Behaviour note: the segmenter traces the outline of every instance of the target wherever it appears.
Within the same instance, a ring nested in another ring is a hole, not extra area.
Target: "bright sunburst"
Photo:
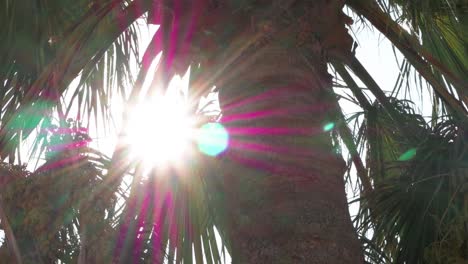
[[[174,162],[181,159],[190,149],[191,142],[194,129],[192,119],[187,112],[185,103],[177,98],[166,95],[146,103],[135,106],[129,114],[129,121],[127,129],[127,142],[130,147],[130,157],[142,160],[147,164],[156,165],[169,162]]]

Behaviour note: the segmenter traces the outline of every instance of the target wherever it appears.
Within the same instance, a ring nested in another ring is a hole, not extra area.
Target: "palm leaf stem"
[[[368,176],[367,170],[364,165],[361,159],[358,151],[353,139],[354,138],[350,129],[347,125],[343,115],[340,111],[339,115],[343,123],[339,128],[339,133],[344,142],[346,147],[349,151],[353,162],[356,168],[357,174],[361,182],[363,187],[364,195],[367,195],[371,193],[373,189],[372,185]]]
[[[388,98],[380,87],[373,78],[368,72],[365,68],[355,56],[354,56],[348,61],[348,65],[353,72],[366,86],[373,94],[377,100],[383,107],[392,119],[394,120],[396,124],[400,124],[399,120],[401,119],[399,114],[390,102]],[[411,138],[411,133],[406,126],[402,125],[398,126],[398,130],[407,138]]]
[[[396,113],[390,103],[388,98],[380,87],[374,79],[368,72],[365,68],[355,56],[353,56],[347,65],[353,72],[366,86],[370,90],[377,100],[387,111],[394,119],[398,120]]]
[[[355,144],[353,135],[350,129],[347,125],[344,117],[342,112],[340,110],[339,117],[340,121],[341,119],[342,124],[339,129],[340,136],[342,137],[343,141],[350,153],[352,159],[357,171],[357,174],[363,185],[364,194],[370,194],[373,188],[369,179],[367,176],[367,171],[359,155],[359,153]],[[371,108],[371,104],[367,99],[364,94],[342,64],[340,63],[332,63],[333,66],[338,73],[343,79],[351,90],[354,95],[363,109],[367,111]]]
[[[371,108],[371,104],[367,99],[365,95],[361,90],[350,74],[348,72],[342,63],[335,62],[337,63],[332,63],[332,64],[334,68],[343,79],[359,103],[360,107],[361,107],[365,110],[369,110]]]
[[[19,248],[12,228],[8,221],[6,213],[3,208],[3,203],[2,198],[0,193],[0,220],[3,226],[6,238],[6,242],[8,246],[8,248],[12,251],[15,258],[17,264],[23,264],[21,255],[22,256]]]

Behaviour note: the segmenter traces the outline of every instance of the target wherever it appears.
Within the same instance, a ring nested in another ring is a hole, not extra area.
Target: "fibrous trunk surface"
[[[228,235],[232,243],[233,263],[363,263],[362,250],[350,220],[344,187],[343,175],[345,170],[345,162],[334,150],[330,133],[323,127],[332,122],[337,103],[331,94],[332,78],[327,72],[326,59],[326,43],[316,42],[311,45],[315,50],[300,47],[303,43],[292,45],[270,39],[271,41],[239,61],[234,67],[225,69],[219,95],[223,116],[222,121],[231,136],[228,151],[220,158],[223,162],[222,169],[228,212],[227,219]],[[336,28],[337,19],[327,18],[335,24],[329,27]],[[333,34],[345,32],[343,22],[341,31]],[[324,22],[322,17],[318,22]]]

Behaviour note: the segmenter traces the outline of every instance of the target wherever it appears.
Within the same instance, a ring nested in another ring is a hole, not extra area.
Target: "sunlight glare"
[[[131,149],[130,157],[137,159],[141,159],[146,164],[156,165],[170,161],[173,162],[183,158],[184,154],[189,150],[190,143],[190,139],[192,132],[192,124],[183,103],[170,96],[163,96],[158,100],[136,106],[130,114],[127,133],[128,143]]]

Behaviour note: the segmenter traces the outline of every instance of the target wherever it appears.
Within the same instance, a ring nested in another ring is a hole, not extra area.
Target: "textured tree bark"
[[[345,164],[342,158],[334,152],[330,135],[322,129],[334,112],[331,95],[331,78],[323,61],[312,67],[308,66],[300,54],[277,46],[270,46],[257,53],[241,65],[236,66],[236,73],[226,78],[219,95],[223,114],[223,122],[231,135],[229,149],[222,158],[228,215],[227,223],[233,250],[233,263],[363,263],[362,251],[350,221],[344,187],[343,175],[345,170]]]
[[[319,32],[305,32],[305,42],[311,36],[321,35],[322,39],[304,48],[290,42],[273,41],[223,71],[222,82],[218,83],[220,88],[219,97],[223,115],[222,122],[227,128],[230,135],[229,147],[222,157],[222,173],[228,211],[226,224],[232,247],[233,263],[364,263],[362,249],[352,226],[348,210],[343,178],[345,167],[344,159],[334,151],[330,133],[324,130],[325,125],[333,121],[337,105],[332,96],[332,78],[327,72],[327,52],[340,56],[345,48],[351,48],[342,36],[346,33],[342,19],[337,12],[334,19],[331,15],[315,16]],[[311,3],[325,11],[340,10],[325,0]],[[306,16],[313,20],[314,16],[310,14]],[[304,25],[304,29],[309,29],[309,25]],[[306,61],[304,51],[308,52]],[[327,29],[335,29],[327,33]]]

